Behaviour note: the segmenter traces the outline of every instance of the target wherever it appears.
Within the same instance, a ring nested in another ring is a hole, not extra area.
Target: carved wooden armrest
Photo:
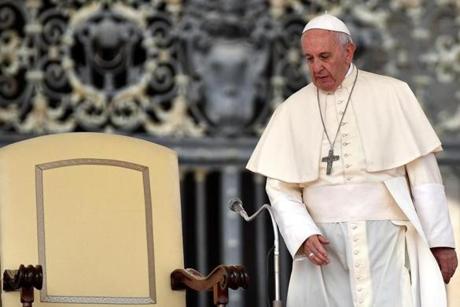
[[[32,303],[34,302],[34,288],[41,290],[43,282],[43,274],[42,267],[39,265],[35,266],[29,265],[27,267],[21,264],[18,270],[5,270],[3,274],[3,290],[7,292],[12,291],[16,291],[20,290],[20,297],[23,307],[32,307]]]
[[[249,278],[245,268],[243,266],[233,265],[230,266],[220,265],[213,270],[208,276],[204,276],[199,272],[193,269],[176,269],[171,274],[171,288],[174,290],[182,290],[189,288],[197,291],[212,290],[213,292],[213,301],[216,306],[225,306],[228,302],[228,288],[237,289],[240,287],[247,288]]]

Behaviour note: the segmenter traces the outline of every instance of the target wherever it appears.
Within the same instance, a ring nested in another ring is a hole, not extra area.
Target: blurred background
[[[250,289],[232,292],[230,306],[266,307],[273,298],[271,249],[273,238],[269,216],[262,215],[254,223],[245,223],[225,205],[232,197],[240,197],[250,214],[267,201],[264,189],[265,179],[245,171],[244,166],[274,108],[292,93],[309,82],[298,43],[304,24],[314,16],[326,11],[343,19],[349,27],[358,46],[355,63],[359,68],[396,77],[407,81],[416,94],[444,144],[444,151],[439,157],[458,240],[460,233],[460,0],[391,0],[385,1],[341,0],[119,0],[93,1],[85,0],[0,0],[0,146],[43,134],[77,131],[92,131],[131,135],[171,147],[179,153],[180,162],[183,229],[186,267],[193,267],[207,274],[218,263],[237,263],[246,265],[251,277]],[[283,245],[281,254],[282,298],[286,296],[291,259]],[[449,286],[450,306],[460,306],[460,272]],[[212,296],[208,293],[204,295],[187,294],[188,307],[210,306]]]

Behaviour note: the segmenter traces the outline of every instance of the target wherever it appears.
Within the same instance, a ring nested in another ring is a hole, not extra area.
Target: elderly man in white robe
[[[387,307],[447,307],[445,284],[449,282],[457,266],[454,238],[441,177],[434,153],[442,150],[440,142],[408,85],[396,79],[363,71],[352,64],[355,47],[348,28],[342,21],[331,15],[325,14],[311,20],[305,27],[301,40],[302,50],[310,71],[312,82],[292,95],[276,109],[248,163],[247,169],[267,177],[266,189],[281,233],[294,260],[288,295],[287,307],[347,307],[352,306]]]

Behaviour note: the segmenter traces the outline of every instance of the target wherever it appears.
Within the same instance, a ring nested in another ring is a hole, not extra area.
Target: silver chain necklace
[[[342,124],[345,115],[354,89],[356,84],[359,71],[355,65],[356,71],[355,78],[351,90],[347,100],[346,105],[338,126],[334,139],[331,143],[331,141],[327,131],[322,112],[320,104],[319,90],[317,86],[317,101],[323,128],[330,146],[330,147],[327,157],[322,157],[322,162],[327,162],[327,167],[326,174],[331,175],[333,162],[339,160],[339,156],[334,154],[334,146]]]

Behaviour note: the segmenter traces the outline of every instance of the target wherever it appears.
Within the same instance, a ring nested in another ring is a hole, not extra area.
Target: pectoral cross
[[[339,156],[338,155],[334,155],[333,149],[330,149],[328,155],[328,156],[322,158],[321,162],[327,162],[327,169],[326,174],[329,175],[331,174],[333,162],[339,160]]]

